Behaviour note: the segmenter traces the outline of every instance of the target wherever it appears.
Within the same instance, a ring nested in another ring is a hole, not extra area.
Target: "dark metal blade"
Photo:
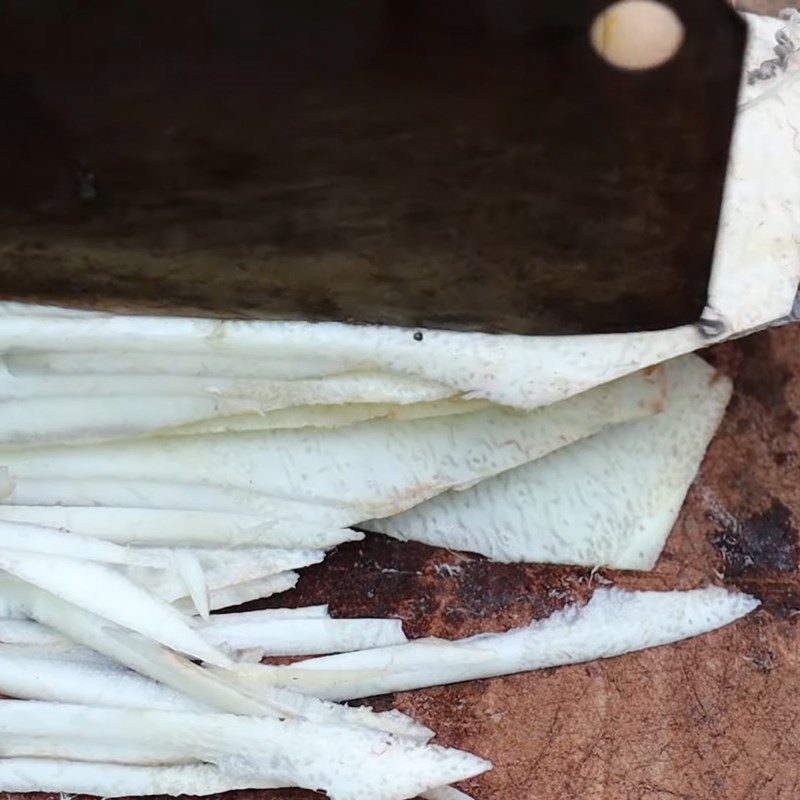
[[[674,60],[657,70],[629,74],[606,65],[591,49],[587,30],[606,3],[595,0],[320,0],[158,1],[0,0],[0,296],[111,307],[270,318],[335,319],[417,326],[543,334],[657,329],[697,321],[705,303],[744,44],[743,24],[721,0],[671,0],[687,30],[686,42]]]

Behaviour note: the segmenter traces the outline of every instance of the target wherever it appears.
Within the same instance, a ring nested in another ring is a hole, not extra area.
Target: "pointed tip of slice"
[[[661,614],[669,619],[671,624],[692,631],[681,638],[725,626],[746,616],[760,605],[759,600],[747,594],[719,586],[712,585],[704,587],[680,591],[632,591],[616,587],[596,589],[585,610],[596,613],[609,614],[608,606],[628,607],[629,615],[631,606],[636,606],[643,617]]]

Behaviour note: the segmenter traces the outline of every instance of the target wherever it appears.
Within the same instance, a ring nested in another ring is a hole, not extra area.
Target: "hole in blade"
[[[632,71],[642,71],[657,68],[672,60],[679,50],[685,38],[685,29],[675,11],[665,4],[654,0],[619,0],[608,7],[595,18],[590,33],[592,46],[601,58],[617,68]]]

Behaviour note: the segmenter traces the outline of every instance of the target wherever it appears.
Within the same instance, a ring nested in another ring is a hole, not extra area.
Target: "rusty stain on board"
[[[712,534],[710,541],[720,554],[726,578],[737,578],[742,576],[763,574],[771,571],[792,572],[797,569],[798,556],[797,531],[791,523],[791,510],[776,500],[768,510],[753,515],[743,520],[734,519],[732,524]]]

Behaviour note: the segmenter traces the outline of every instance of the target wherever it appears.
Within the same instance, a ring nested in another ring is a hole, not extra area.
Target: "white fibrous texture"
[[[402,645],[310,659],[285,667],[270,667],[262,665],[234,665],[231,670],[239,686],[284,685],[320,698],[343,700],[589,661],[670,643],[701,634],[734,622],[759,606],[754,598],[715,587],[683,592],[628,592],[615,589],[597,589],[588,605],[568,607],[543,620],[501,634],[485,634],[454,641],[431,638],[416,640]]]
[[[157,481],[163,486],[178,474],[184,484],[196,486],[200,495],[206,486],[220,485],[235,492],[256,493],[264,497],[263,509],[272,508],[272,518],[282,516],[315,523],[321,527],[340,526],[401,511],[444,490],[485,478],[539,457],[608,426],[655,413],[663,407],[663,375],[658,371],[637,373],[556,404],[529,412],[492,408],[459,415],[398,422],[376,420],[340,429],[277,430],[208,436],[183,436],[99,444],[8,450],[0,454],[15,485],[11,502],[18,492],[27,493],[25,504],[45,503],[44,497],[35,495],[38,481],[81,481],[89,491],[94,480],[102,486],[111,481]],[[99,495],[95,503],[105,504]]]
[[[721,419],[731,392],[731,383],[696,356],[686,356],[665,364],[669,389],[664,412],[649,418],[623,423],[463,491],[446,492],[402,514],[365,525],[369,529],[448,548],[478,552],[500,561],[550,562],[649,570],[654,564],[673,525],[707,447]]]

